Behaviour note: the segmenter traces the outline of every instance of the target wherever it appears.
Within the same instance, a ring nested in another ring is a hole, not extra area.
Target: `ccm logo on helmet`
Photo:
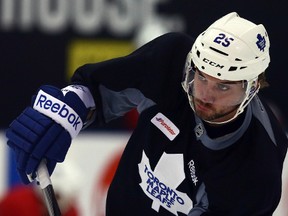
[[[48,94],[41,90],[38,92],[33,108],[41,113],[46,114],[44,115],[48,116],[60,124],[69,132],[73,139],[76,135],[77,135],[82,128],[83,124],[81,119],[77,113],[70,107],[66,104],[54,97]]]
[[[224,65],[221,65],[206,58],[204,58],[203,61],[204,62],[214,67],[222,69],[223,67],[224,69]]]

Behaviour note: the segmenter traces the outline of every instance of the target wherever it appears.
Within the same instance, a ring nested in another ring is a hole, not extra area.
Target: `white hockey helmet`
[[[240,17],[235,11],[226,15],[213,23],[208,29],[198,36],[192,48],[192,60],[195,66],[200,70],[213,77],[223,80],[237,81],[244,80],[249,80],[253,79],[265,71],[270,62],[269,51],[270,44],[267,32],[262,24],[258,25]]]
[[[211,25],[202,33],[198,36],[187,56],[185,70],[185,80],[183,83],[184,90],[188,93],[188,95],[192,109],[194,110],[193,99],[191,93],[192,91],[189,87],[189,83],[193,81],[193,75],[190,74],[193,67],[197,68],[204,73],[221,80],[236,81],[247,81],[245,96],[237,111],[236,115],[231,120],[233,119],[241,113],[258,91],[260,86],[255,86],[259,75],[265,71],[269,64],[270,60],[269,52],[270,42],[265,27],[261,24],[257,25],[241,17],[235,12],[231,12],[216,21]]]

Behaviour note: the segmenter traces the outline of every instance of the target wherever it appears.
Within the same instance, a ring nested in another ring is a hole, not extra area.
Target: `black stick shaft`
[[[45,202],[50,216],[60,216],[61,214],[57,201],[55,195],[54,190],[52,186],[53,185],[48,185],[46,188],[42,189],[44,196]]]

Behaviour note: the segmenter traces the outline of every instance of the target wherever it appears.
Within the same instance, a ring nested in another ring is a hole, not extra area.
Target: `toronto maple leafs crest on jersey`
[[[187,214],[192,207],[192,200],[184,193],[180,191],[177,191],[177,188],[185,178],[184,167],[183,155],[179,154],[167,154],[164,152],[153,171],[150,166],[149,160],[144,151],[143,150],[142,160],[138,165],[139,169],[139,173],[142,181],[140,185],[144,192],[153,202],[151,208],[158,212],[160,207],[164,208],[175,215],[178,215],[177,212],[181,212]]]

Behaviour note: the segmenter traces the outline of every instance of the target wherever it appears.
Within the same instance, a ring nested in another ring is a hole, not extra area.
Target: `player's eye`
[[[219,83],[218,85],[217,83],[217,88],[222,91],[226,91],[230,89],[230,86],[226,84],[223,84]]]
[[[207,79],[202,75],[198,73],[198,79],[201,81],[206,81]]]

